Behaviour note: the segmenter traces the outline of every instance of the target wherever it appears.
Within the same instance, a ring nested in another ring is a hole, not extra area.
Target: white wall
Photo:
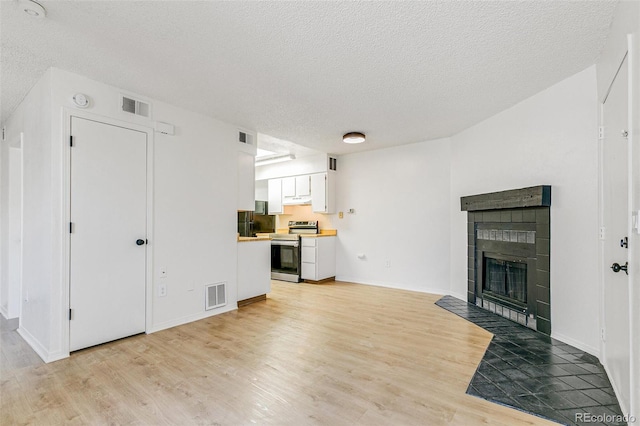
[[[236,145],[237,127],[151,99],[154,120],[176,125],[176,136],[155,134],[151,141],[154,188],[152,209],[153,227],[150,231],[152,278],[149,286],[151,319],[147,326],[147,332],[157,330],[230,310],[236,308],[236,260],[237,150]],[[124,126],[128,123],[153,128],[151,120],[119,111],[119,94],[127,92],[57,69],[51,69],[7,121],[6,125],[10,135],[25,131],[25,225],[24,288],[29,294],[29,301],[23,303],[20,331],[44,360],[51,361],[68,355],[68,283],[66,279],[67,260],[68,218],[65,196],[67,192],[68,124],[64,119],[65,113],[77,111],[72,103],[73,94],[80,92],[91,97],[90,107],[80,112],[96,119],[119,120]],[[205,312],[204,284],[228,282],[227,307]],[[160,267],[166,267],[168,274],[163,280],[167,286],[167,296],[162,298],[156,295]],[[3,172],[6,157],[3,144]],[[6,184],[3,178],[3,199]]]
[[[52,199],[51,71],[47,71],[3,125],[6,126],[6,141],[2,143],[2,168],[3,172],[2,187],[2,287],[8,285],[7,274],[9,265],[7,224],[8,216],[7,206],[9,182],[6,173],[8,169],[8,144],[19,139],[20,132],[24,132],[23,157],[24,192],[23,237],[23,265],[22,272],[23,294],[22,311],[20,325],[23,334],[40,354],[45,353],[51,344],[50,319],[54,303],[52,287],[56,279],[51,272],[55,256],[54,247],[54,237],[51,232],[53,220],[56,213]]]
[[[355,208],[355,214],[345,214],[343,219],[332,220],[338,230],[337,253],[337,279],[347,281],[436,293],[447,293],[449,289],[449,216],[450,142],[448,138],[380,150],[341,156],[338,168],[336,189],[337,193],[337,212]],[[358,259],[357,254],[365,254],[365,260]],[[388,260],[391,267],[384,267]]]
[[[470,195],[547,184],[552,186],[551,225],[551,306],[552,336],[596,355],[599,351],[598,233],[597,182],[598,173],[597,102],[595,66],[593,66],[452,137],[451,190],[451,293],[465,300],[467,281],[467,257],[466,212],[460,212],[460,197]]]

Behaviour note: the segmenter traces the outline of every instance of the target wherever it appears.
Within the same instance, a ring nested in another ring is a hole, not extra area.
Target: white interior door
[[[623,132],[628,130],[628,61],[625,59],[606,99],[603,109],[604,138],[603,147],[603,219],[605,228],[604,255],[604,349],[605,363],[609,370],[611,381],[615,388],[623,408],[629,407],[630,395],[630,352],[629,335],[630,325],[629,302],[629,278],[623,269],[615,273],[611,265],[617,264],[623,266],[630,261],[624,240],[628,235],[628,220],[630,212],[628,201],[628,141]]]
[[[74,142],[71,151],[71,191],[70,282],[70,352],[145,331],[146,225],[146,169],[147,133],[75,117],[71,118],[71,134]]]

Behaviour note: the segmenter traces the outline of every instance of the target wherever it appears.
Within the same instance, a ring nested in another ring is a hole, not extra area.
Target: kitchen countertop
[[[337,236],[337,230],[335,229],[320,229],[318,234],[298,234],[304,237],[311,237],[315,238],[320,237]],[[283,234],[288,234],[289,232],[288,228],[280,228],[282,229],[277,229],[276,233]]]
[[[301,234],[301,237],[306,238],[310,238],[329,237],[336,236],[338,231],[334,230],[320,230],[322,231],[318,234]]]
[[[271,240],[271,238],[267,236],[247,237],[242,237],[238,236],[237,239],[238,242],[250,242],[263,241],[267,241]]]

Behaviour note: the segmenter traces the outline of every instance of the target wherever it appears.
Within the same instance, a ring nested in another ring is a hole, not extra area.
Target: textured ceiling
[[[5,119],[48,67],[54,66],[276,137],[322,151],[337,154],[422,141],[452,135],[595,63],[604,44],[617,3],[610,1],[441,1],[415,2],[317,2],[105,1],[41,1],[49,13],[46,19],[33,19],[21,11],[14,0],[0,2],[1,72],[1,119]],[[341,134],[353,130],[367,133],[367,143],[352,147],[341,142]]]

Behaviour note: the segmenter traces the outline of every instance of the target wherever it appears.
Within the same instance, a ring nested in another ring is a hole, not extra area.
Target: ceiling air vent
[[[226,281],[221,283],[205,285],[205,310],[209,310],[226,305]]]
[[[124,96],[121,96],[121,105],[122,111],[145,117],[150,117],[150,107],[148,103],[138,100]]]

